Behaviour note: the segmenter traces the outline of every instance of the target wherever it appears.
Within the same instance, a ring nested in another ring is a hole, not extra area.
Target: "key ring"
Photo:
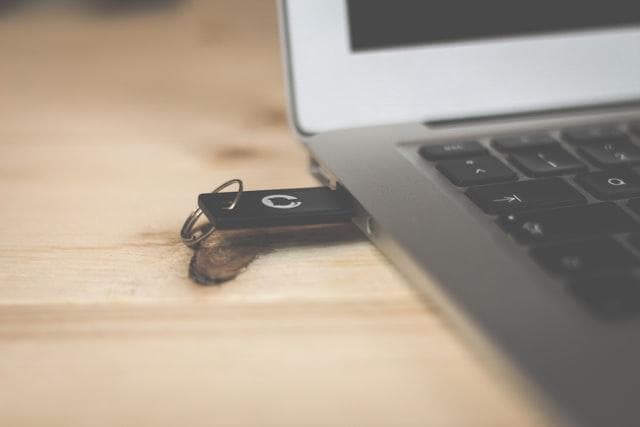
[[[198,207],[186,219],[181,229],[180,234],[182,241],[185,245],[191,248],[195,248],[202,241],[212,234],[216,228],[212,223],[208,229],[198,236],[193,230],[194,226],[203,213],[203,211]],[[236,206],[243,192],[243,182],[239,179],[231,179],[212,190],[211,193],[218,193],[230,185],[237,184],[238,188],[237,194],[232,202],[229,206],[224,207],[224,209],[233,210]]]

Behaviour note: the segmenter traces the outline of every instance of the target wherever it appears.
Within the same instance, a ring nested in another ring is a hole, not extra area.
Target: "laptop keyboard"
[[[640,313],[640,279],[634,273],[640,272],[640,121],[631,124],[595,126],[493,138],[488,145],[472,140],[420,147],[420,155],[431,163],[454,185],[460,188],[469,199],[486,214],[494,216],[498,225],[517,242],[528,250],[532,258],[550,274],[563,278],[572,292],[598,314],[616,318]]]

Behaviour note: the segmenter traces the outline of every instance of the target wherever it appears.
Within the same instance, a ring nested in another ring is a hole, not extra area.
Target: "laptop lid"
[[[635,2],[624,0],[590,2],[580,1],[477,2],[454,0],[386,0],[281,0],[280,7],[289,83],[292,118],[299,132],[310,134],[333,129],[398,122],[450,120],[640,100],[640,10]]]

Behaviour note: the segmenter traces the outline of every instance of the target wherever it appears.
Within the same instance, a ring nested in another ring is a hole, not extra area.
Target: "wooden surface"
[[[231,177],[242,177],[249,189],[314,185],[307,172],[306,155],[287,127],[273,2],[191,2],[173,11],[108,18],[45,12],[0,18],[0,385],[0,425],[93,426],[187,425],[191,426],[260,425],[285,426],[321,425],[510,426],[539,425],[537,414],[459,341],[433,305],[418,298],[379,253],[356,233],[333,244],[323,240],[281,245],[256,260],[238,279],[217,287],[198,286],[187,278],[191,251],[180,244],[177,233],[186,214],[193,208],[196,195]]]

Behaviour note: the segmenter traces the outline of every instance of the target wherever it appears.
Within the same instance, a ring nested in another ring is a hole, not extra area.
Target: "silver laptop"
[[[640,9],[635,2],[460,2],[454,1],[282,0],[280,5],[283,38],[289,83],[291,120],[312,158],[312,171],[321,179],[352,194],[360,208],[355,221],[418,289],[439,301],[466,334],[501,357],[560,424],[587,426],[639,426],[640,418]]]

